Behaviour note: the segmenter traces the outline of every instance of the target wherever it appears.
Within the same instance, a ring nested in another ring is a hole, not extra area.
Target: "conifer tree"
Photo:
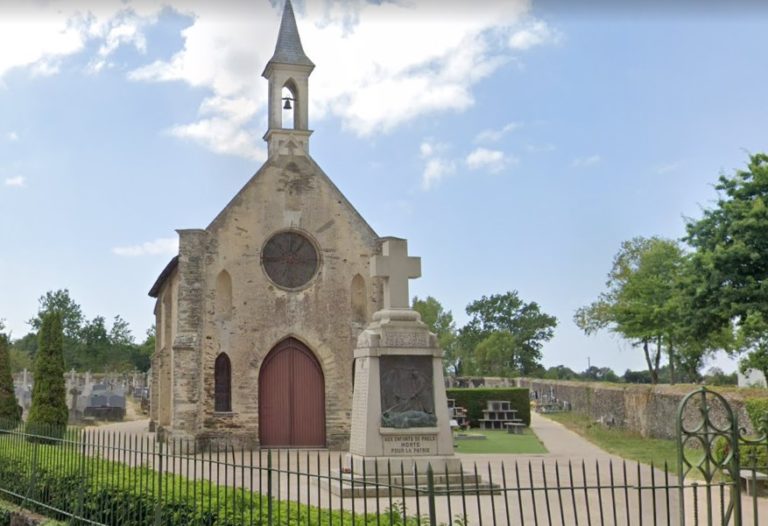
[[[68,418],[68,410],[66,404],[66,391],[64,375],[63,342],[63,334],[61,316],[57,311],[46,313],[43,319],[39,334],[39,348],[35,358],[34,367],[34,382],[31,405],[27,424],[33,433],[41,433],[58,435],[64,431]]]
[[[20,418],[20,407],[16,398],[14,388],[10,365],[9,344],[9,340],[6,334],[0,333],[0,426],[11,424],[15,424]]]

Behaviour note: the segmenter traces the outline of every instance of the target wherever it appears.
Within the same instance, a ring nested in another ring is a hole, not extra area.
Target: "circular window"
[[[261,258],[263,267],[269,278],[277,285],[285,288],[294,289],[304,286],[310,281],[317,271],[319,262],[318,254],[312,242],[304,236],[296,232],[290,231],[276,234],[269,239],[263,248]]]

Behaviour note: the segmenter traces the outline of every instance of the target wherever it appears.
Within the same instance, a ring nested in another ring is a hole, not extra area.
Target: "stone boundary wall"
[[[592,382],[563,381],[526,378],[518,378],[517,385],[529,388],[532,396],[553,395],[557,400],[570,402],[572,410],[588,416],[595,421],[608,423],[634,431],[645,437],[653,438],[674,439],[676,435],[676,426],[678,406],[685,395],[699,387],[695,385],[628,385]],[[741,427],[745,428],[748,434],[755,434],[744,407],[744,401],[749,398],[768,398],[768,392],[764,389],[738,389],[732,388],[720,389],[712,388],[721,393],[728,401]],[[712,413],[713,420],[718,426],[725,422],[725,410],[718,405],[714,405]],[[683,417],[687,427],[691,427],[700,416],[692,405]]]

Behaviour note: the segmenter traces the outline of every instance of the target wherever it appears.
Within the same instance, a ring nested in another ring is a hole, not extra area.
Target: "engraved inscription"
[[[388,331],[383,334],[383,346],[386,347],[413,348],[423,348],[429,346],[429,333],[425,331],[411,331],[407,332],[401,331]]]
[[[381,438],[383,438],[384,454],[392,456],[404,456],[433,455],[437,454],[437,439],[436,435],[386,435]]]

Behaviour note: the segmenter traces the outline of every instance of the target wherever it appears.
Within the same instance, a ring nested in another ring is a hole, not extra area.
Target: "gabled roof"
[[[286,0],[284,8],[275,51],[269,62],[274,63],[310,66],[314,67],[314,65],[304,52],[297,26],[292,5],[290,0]]]

